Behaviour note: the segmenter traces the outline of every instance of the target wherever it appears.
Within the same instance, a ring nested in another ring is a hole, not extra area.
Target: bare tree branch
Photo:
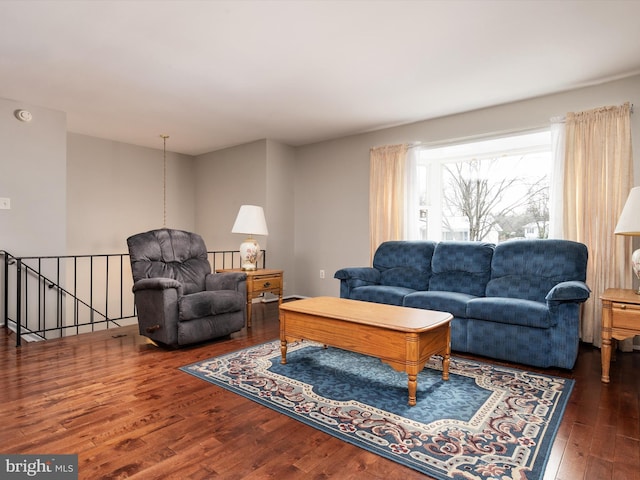
[[[548,187],[546,183],[546,176],[528,187],[526,195],[520,196],[514,196],[512,200],[507,200],[515,187],[522,187],[525,183],[523,178],[517,176],[504,178],[491,182],[486,174],[482,179],[481,172],[484,166],[487,171],[493,167],[495,160],[482,161],[471,160],[466,162],[459,162],[445,168],[449,175],[449,188],[444,190],[444,201],[452,215],[466,217],[469,224],[469,240],[482,240],[498,225],[497,220],[511,214],[525,207],[529,213],[538,212],[536,217],[540,232],[546,233],[546,229],[540,229],[548,217],[548,206],[545,212],[542,207],[548,203],[543,195],[548,195]],[[451,229],[449,222],[445,219],[445,224]]]

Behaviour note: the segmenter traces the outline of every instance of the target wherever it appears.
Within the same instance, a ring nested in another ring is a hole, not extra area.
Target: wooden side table
[[[610,378],[609,374],[612,349],[612,339],[621,340],[632,337],[636,335],[640,335],[640,295],[636,294],[634,290],[628,289],[608,289],[601,295],[602,305],[602,344],[601,351],[602,373],[601,381],[605,383],[610,383]]]
[[[277,296],[279,305],[282,303],[283,293],[283,270],[259,269],[251,271],[247,271],[239,269],[222,269],[216,270],[217,273],[230,272],[242,272],[247,274],[246,289],[247,287],[247,304],[246,308],[247,314],[247,327],[251,329],[252,323],[252,300],[266,293],[271,293]]]

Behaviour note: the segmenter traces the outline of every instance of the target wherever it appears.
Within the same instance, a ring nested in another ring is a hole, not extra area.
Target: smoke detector
[[[30,112],[26,110],[19,109],[14,112],[15,117],[19,120],[23,122],[29,122],[33,119],[31,112]]]

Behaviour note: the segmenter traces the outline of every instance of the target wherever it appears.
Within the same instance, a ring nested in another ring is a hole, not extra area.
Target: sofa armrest
[[[207,275],[205,279],[205,286],[206,290],[210,291],[223,290],[246,291],[246,281],[247,275],[243,272],[225,272],[221,273],[215,273]]]
[[[366,284],[378,284],[380,281],[380,272],[376,269],[372,267],[349,267],[338,270],[334,275],[334,278],[341,280],[358,280],[363,282]]]
[[[341,280],[340,289],[340,294],[341,298],[350,298],[353,289],[361,286],[376,285],[380,283],[380,272],[376,269],[372,267],[349,267],[338,270],[334,275],[334,278]]]
[[[584,282],[578,281],[566,281],[558,284],[551,289],[545,298],[550,303],[559,303],[563,302],[578,303],[585,302],[589,297],[591,292],[588,286]]]
[[[134,283],[132,290],[134,293],[139,291],[148,290],[161,290],[170,288],[174,288],[179,290],[179,295],[181,295],[182,284],[175,279],[159,277],[153,278],[147,278],[139,280]]]

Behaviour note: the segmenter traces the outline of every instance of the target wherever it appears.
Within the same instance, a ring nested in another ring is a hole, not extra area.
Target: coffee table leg
[[[444,381],[450,380],[449,379],[450,356],[451,348],[451,327],[449,322],[446,327],[446,345],[443,357],[443,370],[442,377]]]
[[[442,377],[445,381],[449,380],[449,376],[450,358],[450,353],[446,352],[443,358],[443,368]]]
[[[409,394],[408,401],[409,406],[415,406],[417,400],[416,396],[417,390],[417,374],[408,374],[408,390]]]
[[[286,364],[287,340],[281,340],[281,364]]]

